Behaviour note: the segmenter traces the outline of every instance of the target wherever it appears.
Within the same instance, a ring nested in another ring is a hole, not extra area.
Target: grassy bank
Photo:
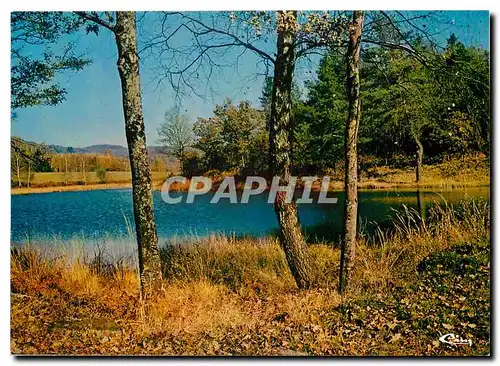
[[[189,243],[171,243],[162,250],[165,278],[163,289],[152,298],[145,301],[140,299],[136,271],[120,261],[110,262],[102,255],[70,261],[63,255],[45,255],[33,249],[12,251],[11,259],[11,351],[17,354],[82,354],[225,355],[484,355],[489,353],[489,267],[489,204],[482,202],[465,202],[453,207],[432,207],[424,224],[413,210],[396,216],[394,229],[363,238],[356,257],[355,270],[349,291],[342,297],[335,292],[340,251],[330,245],[310,245],[309,250],[315,268],[316,288],[308,291],[297,291],[278,243],[273,239],[239,239],[227,237],[213,237]],[[449,346],[439,342],[439,337],[448,332],[472,340],[472,346]]]
[[[488,160],[481,154],[452,158],[441,163],[433,165],[423,165],[423,177],[419,183],[415,183],[415,169],[411,167],[396,168],[387,166],[380,166],[364,163],[360,171],[358,186],[360,190],[385,189],[412,189],[419,188],[423,189],[430,188],[446,189],[462,187],[477,187],[490,185],[490,173]],[[245,182],[245,176],[239,176],[237,172],[221,172],[214,170],[205,174],[213,179],[212,191],[216,191],[219,185],[226,176],[235,176],[237,190],[243,190]],[[340,191],[344,189],[344,176],[343,167],[340,163],[337,169],[329,169],[323,174],[330,177],[329,191]],[[173,183],[170,187],[172,191],[188,191],[191,182],[187,179],[185,183]],[[312,186],[312,192],[319,192],[321,188],[321,182],[317,181]]]
[[[432,165],[424,165],[422,178],[418,185],[415,181],[415,169],[411,167],[401,168],[393,168],[385,166],[379,167],[375,166],[369,167],[361,172],[360,187],[369,189],[372,188],[401,188],[408,187],[431,188],[441,188],[464,187],[490,185],[490,171],[488,159],[480,154],[461,156],[448,159],[438,164]]]
[[[410,167],[402,168],[393,168],[386,166],[368,166],[360,171],[359,189],[393,189],[416,188],[435,188],[446,189],[460,187],[490,186],[490,174],[488,160],[482,155],[470,155],[464,157],[451,159],[436,165],[425,165],[423,169],[423,179],[417,184],[415,180],[415,169]],[[98,189],[131,188],[131,172],[107,172],[105,181],[101,183],[95,173],[88,173],[86,182],[82,173],[34,173],[30,189],[26,187],[20,188],[14,186],[11,190],[11,194],[18,194],[41,193],[59,191],[73,191]],[[338,191],[344,189],[343,172],[341,168],[337,170],[332,170],[324,174],[331,177],[329,189],[333,191]],[[214,182],[212,190],[216,190],[223,178],[228,175],[238,175],[234,172],[220,172],[210,171]],[[159,190],[167,176],[167,172],[152,172],[152,176],[154,188]],[[183,184],[175,182],[171,187],[171,191],[188,191],[190,180]],[[236,177],[237,189],[243,190],[245,177]],[[313,187],[313,191],[319,191],[321,187],[318,181]]]
[[[23,187],[11,187],[11,194],[25,194],[70,191],[80,191],[106,189],[131,188],[131,173],[128,171],[111,171],[106,173],[103,181],[93,172],[86,173],[86,179],[81,172],[62,173],[56,172],[38,173],[34,173],[29,187],[26,187],[26,182],[23,182]],[[160,189],[167,176],[167,172],[151,172],[152,176],[153,184],[156,189]]]

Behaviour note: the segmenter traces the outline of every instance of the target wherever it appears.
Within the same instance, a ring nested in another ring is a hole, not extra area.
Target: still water
[[[76,237],[94,240],[105,237],[123,237],[128,236],[133,225],[132,196],[130,189],[61,192],[11,196],[11,239],[15,244],[31,240],[56,238],[63,241]],[[154,191],[155,215],[159,238],[164,241],[170,238],[195,235],[204,236],[212,233],[242,235],[262,236],[277,233],[278,225],[272,204],[267,204],[267,194],[251,196],[248,204],[230,204],[227,199],[221,199],[218,204],[209,204],[213,194],[197,196],[193,204],[182,203],[170,205],[162,201],[160,192]],[[359,192],[359,212],[362,228],[368,230],[376,224],[382,225],[390,220],[395,210],[400,209],[402,205],[417,207],[418,195],[417,191],[374,190]],[[328,195],[339,199],[337,204],[299,204],[299,218],[309,237],[333,237],[341,232],[343,216],[343,192],[333,192]],[[420,195],[420,199],[427,205],[445,200],[451,204],[465,198],[489,198],[489,187],[461,189],[424,191]]]

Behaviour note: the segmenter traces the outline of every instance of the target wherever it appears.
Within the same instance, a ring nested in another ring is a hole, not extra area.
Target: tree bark
[[[67,157],[67,153],[64,154],[65,165],[65,169],[64,180],[65,184],[68,184],[68,170]]]
[[[361,39],[364,19],[364,11],[353,11],[352,21],[349,28],[349,39],[346,57],[347,71],[346,75],[347,83],[347,92],[349,101],[348,112],[348,117],[345,132],[345,192],[344,233],[341,248],[341,254],[339,280],[339,292],[342,293],[348,284],[354,261],[356,245],[357,227],[358,196],[357,187],[358,180],[357,159],[358,130],[361,110],[360,91],[359,60]]]
[[[181,149],[179,155],[179,160],[180,170],[181,174],[185,174],[184,159],[185,153],[184,149]]]
[[[85,164],[85,157],[83,157],[82,162],[82,170],[83,174],[84,184],[87,185],[86,169]]]
[[[21,188],[22,186],[20,172],[20,164],[19,153],[16,152],[15,155],[16,165],[17,177],[18,183],[18,187]]]
[[[143,117],[139,73],[139,64],[137,52],[137,44],[135,12],[117,12],[116,20],[115,35],[118,51],[118,60],[117,64],[122,88],[122,99],[126,133],[132,177],[134,216],[138,246],[140,276],[142,293],[146,295],[155,290],[160,285],[162,277],[158,240],[154,217],[152,193],[152,184]]]
[[[292,100],[291,96],[293,75],[295,64],[295,52],[294,52],[296,32],[295,26],[296,12],[277,11],[278,25],[277,53],[275,65],[269,128],[271,170],[272,176],[280,176],[280,185],[289,185],[291,176],[290,165],[291,108]],[[310,288],[313,281],[308,256],[306,244],[298,218],[296,202],[287,203],[285,200],[286,196],[283,192],[278,192],[274,206],[280,228],[280,242],[292,274],[299,288]]]
[[[423,153],[424,154],[423,146],[419,138],[415,135],[414,138],[415,142],[417,146],[416,167],[416,182],[420,182],[421,181],[422,173]]]

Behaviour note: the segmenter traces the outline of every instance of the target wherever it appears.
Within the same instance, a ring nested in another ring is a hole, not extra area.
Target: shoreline
[[[490,187],[490,181],[481,181],[465,182],[450,180],[416,183],[400,182],[395,183],[375,181],[360,182],[357,188],[361,191],[384,190],[396,190],[433,189],[468,188],[483,187]],[[131,183],[106,183],[104,184],[74,185],[42,187],[33,187],[11,188],[11,196],[16,195],[38,194],[43,193],[68,192],[89,191],[98,190],[129,189],[133,188]],[[329,192],[338,191],[343,191],[343,182],[335,181],[330,183]],[[157,191],[161,190],[161,184],[157,182],[153,182],[153,190]],[[312,192],[320,192],[320,186],[318,183],[312,186]],[[171,192],[179,192],[186,191],[185,189],[175,189]]]
[[[100,184],[78,185],[55,186],[43,187],[33,187],[11,188],[11,195],[18,195],[35,194],[44,193],[67,192],[81,191],[102,190],[107,190],[128,188],[132,188],[131,183],[109,183],[105,184]]]

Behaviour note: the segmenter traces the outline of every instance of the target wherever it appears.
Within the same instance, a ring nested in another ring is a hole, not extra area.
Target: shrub
[[[207,280],[214,284],[222,284],[234,291],[239,292],[250,288],[259,293],[267,293],[278,292],[295,288],[295,284],[288,268],[284,254],[277,240],[271,238],[262,240],[217,236],[207,238],[189,242],[170,243],[162,248],[161,253],[165,277],[170,280],[186,280],[190,281]],[[313,275],[318,285],[325,286],[336,284],[338,267],[339,252],[326,245],[309,245],[311,267],[316,271]]]
[[[289,289],[294,287],[293,279],[289,273],[284,256],[277,242],[273,241],[258,241],[219,236],[213,236],[208,238],[190,242],[170,243],[161,249],[161,254],[165,276],[168,280],[185,280],[189,281],[206,280],[214,284],[222,284],[234,291],[241,290],[246,287],[254,287],[261,291],[276,289]]]
[[[190,177],[198,175],[201,175],[204,170],[203,158],[201,153],[197,151],[187,151],[184,156],[182,163],[182,172],[185,176]]]
[[[99,168],[95,170],[96,174],[96,175],[99,181],[99,183],[105,183],[106,179],[106,173],[107,173],[106,169],[100,168]]]

